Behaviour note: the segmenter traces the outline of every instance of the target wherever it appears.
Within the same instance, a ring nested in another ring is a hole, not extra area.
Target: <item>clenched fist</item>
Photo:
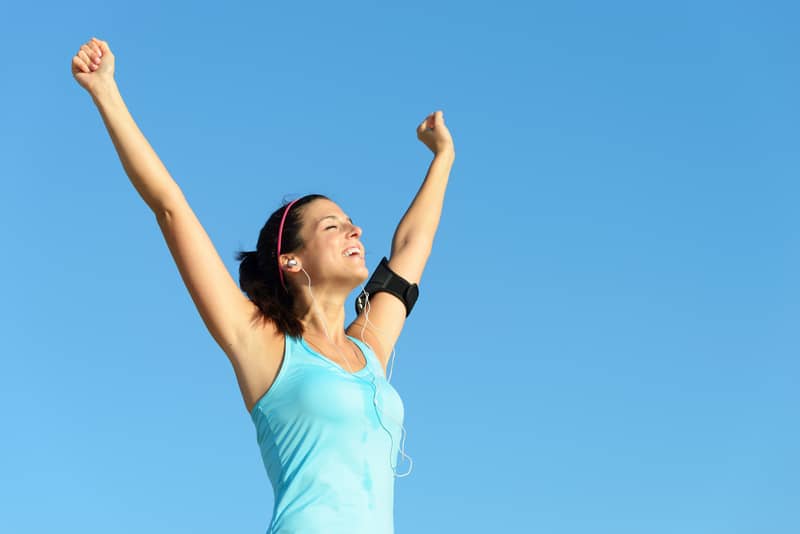
[[[81,46],[79,50],[72,60],[72,73],[78,83],[91,94],[102,85],[113,81],[114,67],[114,56],[106,42],[93,37],[90,41]]]
[[[417,128],[417,137],[422,142],[435,154],[437,154],[448,151],[454,151],[453,141],[450,132],[445,124],[442,111],[437,111],[427,116]]]

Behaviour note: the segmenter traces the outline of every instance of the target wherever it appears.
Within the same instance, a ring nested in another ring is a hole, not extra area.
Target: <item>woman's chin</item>
[[[361,267],[354,272],[354,278],[359,286],[365,283],[368,279],[370,274],[368,268],[362,263]]]

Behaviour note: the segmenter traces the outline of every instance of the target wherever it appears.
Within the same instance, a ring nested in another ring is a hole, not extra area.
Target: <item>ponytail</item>
[[[297,250],[303,245],[300,235],[302,224],[302,206],[314,200],[328,197],[311,194],[298,199],[290,208],[285,218],[281,242],[281,251],[277,251],[278,232],[287,204],[272,213],[260,232],[256,251],[237,251],[236,258],[239,263],[239,285],[251,301],[259,307],[264,319],[271,321],[279,331],[292,337],[301,337],[304,329],[302,323],[294,310],[294,296],[290,285],[285,289],[281,281],[278,260],[279,254]]]

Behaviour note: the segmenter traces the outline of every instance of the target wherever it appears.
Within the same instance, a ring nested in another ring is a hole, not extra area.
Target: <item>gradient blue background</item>
[[[393,383],[404,398],[413,475],[396,481],[397,533],[691,534],[800,532],[800,331],[799,92],[797,4],[788,2],[470,2],[217,3],[141,1],[81,4],[52,2],[3,4],[0,109],[2,343],[0,377],[0,531],[11,533],[264,533],[271,515],[272,493],[232,368],[199,319],[150,211],[130,186],[91,99],[70,77],[70,58],[92,34],[108,40],[117,58],[117,79],[128,106],[191,203],[233,276],[238,279],[237,248],[252,249],[265,218],[285,199],[314,191],[330,195],[363,227],[370,269],[388,252],[392,233],[425,175],[431,154],[415,137],[415,126],[430,112],[442,108],[458,149],[442,219],[417,306],[398,344]]]

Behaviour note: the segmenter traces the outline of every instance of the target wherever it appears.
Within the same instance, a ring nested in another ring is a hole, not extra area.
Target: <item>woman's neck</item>
[[[347,296],[342,296],[327,294],[322,291],[315,290],[312,299],[307,289],[303,294],[303,299],[298,316],[304,328],[304,333],[315,339],[326,339],[333,344],[343,346],[347,343],[344,330],[345,314],[344,303]]]

